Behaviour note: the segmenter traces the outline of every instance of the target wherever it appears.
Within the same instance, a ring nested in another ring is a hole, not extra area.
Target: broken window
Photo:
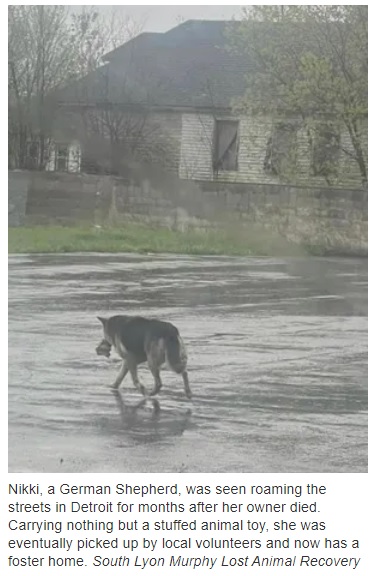
[[[62,144],[56,144],[55,149],[55,170],[58,171],[68,171],[69,148],[68,145]]]
[[[238,121],[224,120],[218,120],[215,122],[214,141],[214,152],[213,167],[215,172],[224,171],[238,171],[238,133],[239,123]]]
[[[268,140],[266,150],[266,154],[264,162],[264,171],[270,174],[279,176],[286,174],[295,166],[296,158],[296,139],[297,129],[294,123],[282,123],[275,126]]]
[[[322,176],[327,179],[337,175],[338,165],[340,150],[340,135],[336,127],[330,124],[319,124],[314,129],[310,137],[312,147],[311,170],[313,176]]]

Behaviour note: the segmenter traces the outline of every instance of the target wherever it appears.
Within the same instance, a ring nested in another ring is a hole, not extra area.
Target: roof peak
[[[193,19],[189,19],[178,24],[165,32],[143,32],[132,38],[120,46],[109,52],[103,56],[103,61],[108,61],[120,54],[123,50],[140,42],[155,40],[166,45],[176,37],[177,42],[186,41],[190,35],[195,36],[199,32],[199,38],[205,38],[206,42],[209,36],[205,32],[209,31],[211,36],[220,36],[224,27],[239,21],[231,20],[215,20]]]

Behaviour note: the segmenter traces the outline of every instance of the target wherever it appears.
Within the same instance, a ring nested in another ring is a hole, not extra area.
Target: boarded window
[[[219,120],[215,121],[214,142],[214,152],[213,167],[215,172],[224,171],[238,171],[238,135],[239,121]]]
[[[337,129],[330,124],[318,124],[312,132],[311,137],[312,151],[311,166],[312,176],[322,176],[328,179],[337,175],[340,150],[340,135]]]
[[[62,144],[56,144],[55,151],[55,170],[58,171],[68,171],[68,166],[69,150],[68,145]]]
[[[266,150],[266,154],[264,162],[264,171],[273,175],[286,175],[294,168],[296,161],[296,141],[297,129],[295,125],[291,123],[282,123],[275,126],[268,140]]]

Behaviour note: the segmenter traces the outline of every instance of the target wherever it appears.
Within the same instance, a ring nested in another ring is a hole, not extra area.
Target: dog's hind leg
[[[162,381],[161,381],[159,368],[157,368],[153,366],[149,366],[155,381],[155,388],[151,391],[150,396],[153,396],[157,394],[160,390],[162,386]]]
[[[186,370],[185,369],[182,373],[182,377],[183,379],[186,396],[190,399],[192,397],[192,393],[189,385],[188,374]]]
[[[127,362],[125,359],[122,364],[121,368],[117,376],[115,381],[112,385],[113,390],[114,389],[118,389],[123,380],[127,374],[129,370],[129,367]]]
[[[153,396],[156,395],[160,390],[162,386],[162,383],[160,375],[160,369],[161,365],[165,362],[165,345],[163,338],[151,342],[146,347],[147,360],[148,366],[154,378],[155,384],[154,388],[149,395]]]
[[[166,340],[166,359],[169,366],[176,374],[181,374],[183,379],[186,396],[190,399],[192,395],[191,390],[189,384],[188,375],[186,370],[187,362],[187,355],[184,343],[181,337],[178,335],[177,337],[169,336]]]

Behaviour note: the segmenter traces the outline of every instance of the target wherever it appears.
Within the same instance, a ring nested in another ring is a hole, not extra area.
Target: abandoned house
[[[102,66],[85,77],[60,91],[56,94],[58,113],[53,135],[54,139],[46,169],[51,170],[125,174],[132,163],[141,162],[159,166],[181,178],[201,181],[214,180],[233,182],[280,183],[287,159],[294,165],[295,182],[321,186],[327,182],[322,167],[327,154],[337,166],[336,186],[356,187],[361,183],[355,161],[341,152],[340,139],[343,147],[347,145],[348,134],[324,134],[314,142],[309,142],[307,132],[297,128],[294,118],[277,124],[271,117],[238,115],[233,112],[233,100],[244,95],[250,67],[245,56],[233,53],[226,48],[226,29],[237,23],[221,21],[192,21],[185,22],[165,33],[143,33],[106,55]]]

